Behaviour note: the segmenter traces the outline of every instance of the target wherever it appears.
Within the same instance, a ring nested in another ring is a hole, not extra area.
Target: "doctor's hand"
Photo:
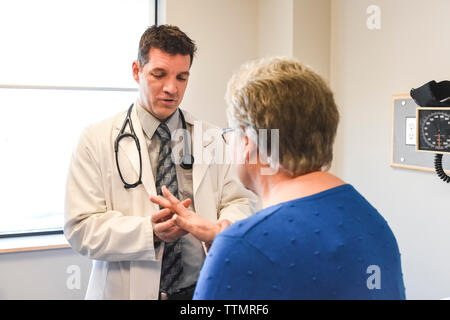
[[[151,219],[153,230],[157,240],[161,240],[165,242],[172,242],[187,234],[187,232],[175,224],[171,219],[174,214],[172,210],[168,208],[165,208],[152,215]],[[191,199],[187,199],[179,204],[187,208],[191,204]],[[164,204],[168,205],[166,201],[160,206],[167,207],[163,205]],[[153,196],[149,199],[156,198]]]
[[[184,201],[182,202],[172,195],[170,191],[163,185],[162,190],[164,197],[161,196],[151,197],[151,201],[175,213],[170,220],[175,225],[190,233],[199,240],[206,242],[207,246],[211,244],[215,236],[231,224],[231,221],[225,219],[214,223],[202,217],[196,213],[187,209],[184,205]]]

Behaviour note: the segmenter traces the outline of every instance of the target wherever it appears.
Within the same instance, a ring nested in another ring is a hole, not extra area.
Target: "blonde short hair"
[[[333,155],[333,145],[339,120],[339,113],[331,91],[323,79],[313,71],[295,59],[276,57],[274,58],[257,60],[243,65],[232,77],[228,83],[226,97],[228,108],[227,112],[230,121],[236,122],[241,126],[257,129],[279,129],[279,165],[295,176],[330,168]]]

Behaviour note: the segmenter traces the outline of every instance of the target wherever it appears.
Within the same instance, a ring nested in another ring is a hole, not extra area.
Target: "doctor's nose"
[[[163,89],[164,93],[165,93],[172,96],[177,94],[178,89],[176,85],[176,82],[172,80],[167,80],[169,81],[166,81],[163,87]]]

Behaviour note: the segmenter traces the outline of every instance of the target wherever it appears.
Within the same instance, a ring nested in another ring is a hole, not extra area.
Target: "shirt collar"
[[[145,133],[150,140],[153,136],[161,121],[154,116],[143,107],[138,98],[135,104],[138,118],[140,122]],[[181,121],[178,108],[173,115],[166,120],[166,123],[172,135],[176,129],[182,128]]]

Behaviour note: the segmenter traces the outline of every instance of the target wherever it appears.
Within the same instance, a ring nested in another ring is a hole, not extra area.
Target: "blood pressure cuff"
[[[410,94],[411,96],[418,105],[422,107],[450,107],[450,81],[442,81],[438,83],[433,80],[416,89],[411,89]]]

